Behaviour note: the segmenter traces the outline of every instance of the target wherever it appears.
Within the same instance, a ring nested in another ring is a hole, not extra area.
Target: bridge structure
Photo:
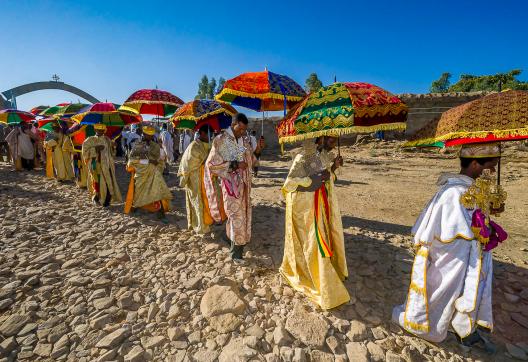
[[[74,86],[55,80],[53,81],[47,81],[30,83],[15,87],[0,93],[0,109],[13,108],[17,109],[16,98],[19,96],[32,92],[42,90],[63,90],[74,94],[92,103],[99,103],[98,99],[86,92]]]

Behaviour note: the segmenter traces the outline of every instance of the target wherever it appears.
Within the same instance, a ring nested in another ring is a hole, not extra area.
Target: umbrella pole
[[[337,139],[338,149],[338,157],[339,157],[341,156],[340,151],[340,138],[338,135]]]
[[[263,137],[264,127],[264,112],[262,112],[261,128],[261,137]]]
[[[503,157],[499,157],[497,171],[498,175],[497,176],[497,184],[500,185],[501,171],[501,158]],[[499,151],[500,151],[499,155],[502,156],[501,151],[501,146],[499,143]]]

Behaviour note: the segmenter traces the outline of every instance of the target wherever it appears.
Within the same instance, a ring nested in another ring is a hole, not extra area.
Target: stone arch
[[[99,100],[86,92],[78,88],[63,82],[55,81],[46,81],[42,82],[37,82],[25,84],[8,90],[1,93],[4,97],[0,97],[0,107],[5,108],[12,106],[16,106],[16,97],[35,91],[52,89],[57,90],[63,90],[74,94],[92,103],[98,103]]]

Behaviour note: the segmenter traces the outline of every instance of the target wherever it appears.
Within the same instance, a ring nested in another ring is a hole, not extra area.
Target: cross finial
[[[52,80],[56,82],[58,82],[60,79],[60,77],[56,74],[55,73],[52,77]]]

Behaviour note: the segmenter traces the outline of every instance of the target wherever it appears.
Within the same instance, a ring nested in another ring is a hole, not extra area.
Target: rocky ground
[[[147,360],[166,361],[421,361],[528,360],[528,314],[527,225],[528,199],[526,195],[528,154],[510,151],[514,160],[504,166],[504,185],[510,196],[507,211],[499,221],[511,233],[511,240],[495,252],[495,280],[494,303],[496,323],[492,338],[500,348],[496,356],[488,356],[476,350],[462,350],[452,336],[440,344],[432,344],[411,336],[389,322],[392,306],[404,301],[412,261],[409,230],[418,213],[435,189],[434,181],[442,169],[457,168],[452,156],[433,153],[410,154],[399,151],[393,142],[342,149],[347,163],[340,175],[339,188],[350,277],[345,283],[353,298],[348,304],[329,312],[321,311],[282,282],[277,272],[282,256],[284,210],[279,191],[291,158],[266,157],[254,187],[254,237],[248,249],[248,266],[238,267],[230,262],[227,248],[214,236],[200,239],[186,231],[183,195],[173,174],[168,180],[176,198],[166,226],[150,215],[124,216],[121,204],[105,209],[92,207],[85,192],[70,184],[59,184],[45,179],[42,171],[15,173],[4,163],[0,167],[0,360],[142,361]],[[124,194],[128,180],[121,162],[118,167],[120,184]]]

